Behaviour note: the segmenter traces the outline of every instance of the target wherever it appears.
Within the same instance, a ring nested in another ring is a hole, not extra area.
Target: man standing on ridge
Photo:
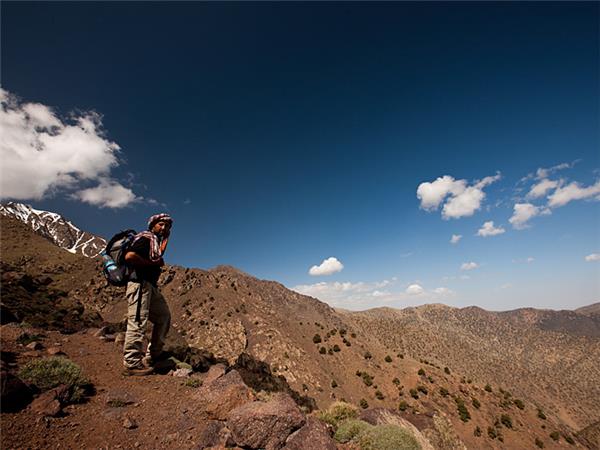
[[[126,295],[128,308],[127,315],[127,327],[124,346],[124,375],[150,375],[153,371],[153,365],[161,354],[170,325],[171,315],[167,304],[157,285],[158,280],[161,273],[161,268],[164,264],[163,257],[167,244],[173,220],[167,213],[153,215],[148,221],[148,231],[144,231],[137,234],[125,256],[125,261],[128,266],[135,270],[135,275],[127,285]],[[145,358],[143,351],[143,340],[148,320],[153,323],[152,339],[148,345]]]

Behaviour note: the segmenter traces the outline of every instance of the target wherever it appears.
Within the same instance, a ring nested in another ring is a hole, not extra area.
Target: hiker
[[[153,371],[153,366],[161,354],[170,325],[171,316],[167,303],[158,288],[157,284],[164,262],[162,257],[165,251],[173,221],[168,214],[164,213],[151,216],[148,221],[148,231],[144,231],[137,234],[125,256],[125,263],[136,272],[127,285],[126,295],[128,307],[127,316],[127,327],[124,346],[124,375],[150,375]],[[143,340],[148,320],[153,323],[152,336],[144,357],[143,350]]]

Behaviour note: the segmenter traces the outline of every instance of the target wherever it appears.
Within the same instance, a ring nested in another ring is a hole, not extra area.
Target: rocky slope
[[[536,448],[535,438],[545,443],[545,448],[571,447],[564,439],[592,422],[600,410],[595,399],[599,377],[593,367],[598,343],[592,327],[591,335],[577,335],[543,329],[536,320],[524,320],[521,313],[511,315],[492,313],[475,308],[460,310],[437,305],[403,310],[377,310],[360,313],[340,312],[315,299],[290,291],[279,283],[261,280],[227,266],[206,270],[168,266],[160,279],[161,288],[169,303],[173,318],[171,338],[179,348],[193,348],[211,352],[225,363],[238,368],[245,382],[259,389],[266,386],[286,392],[304,408],[325,408],[335,400],[341,399],[373,408],[391,408],[422,431],[437,448]],[[40,282],[46,277],[52,278],[44,288],[65,290],[65,307],[83,305],[87,311],[96,311],[108,322],[121,323],[125,310],[122,290],[107,287],[101,278],[99,261],[64,252],[28,230],[23,224],[9,218],[2,218],[2,258],[4,273],[17,284],[26,275]],[[555,382],[581,403],[573,406],[562,393],[536,387],[537,375],[546,383]],[[498,351],[504,344],[516,350]],[[557,442],[549,436],[555,431],[560,438]],[[552,354],[562,365],[552,365]],[[538,408],[545,412],[542,420]]]

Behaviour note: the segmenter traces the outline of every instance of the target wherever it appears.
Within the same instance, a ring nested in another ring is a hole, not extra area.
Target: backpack
[[[134,279],[136,272],[125,264],[125,255],[129,250],[134,238],[137,234],[135,230],[129,229],[120,232],[114,235],[107,244],[106,247],[100,254],[103,260],[103,273],[108,283],[115,286],[125,286],[127,282]]]

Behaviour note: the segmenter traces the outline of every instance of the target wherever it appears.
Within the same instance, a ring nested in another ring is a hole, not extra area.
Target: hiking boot
[[[151,375],[154,371],[155,370],[151,367],[146,367],[142,365],[141,365],[131,368],[125,368],[123,372],[124,377],[125,376],[142,376]]]
[[[152,367],[154,366],[161,361],[166,360],[169,356],[170,355],[166,352],[161,352],[160,354],[156,356],[152,356],[148,355],[143,357],[142,359],[142,363],[147,367]]]

